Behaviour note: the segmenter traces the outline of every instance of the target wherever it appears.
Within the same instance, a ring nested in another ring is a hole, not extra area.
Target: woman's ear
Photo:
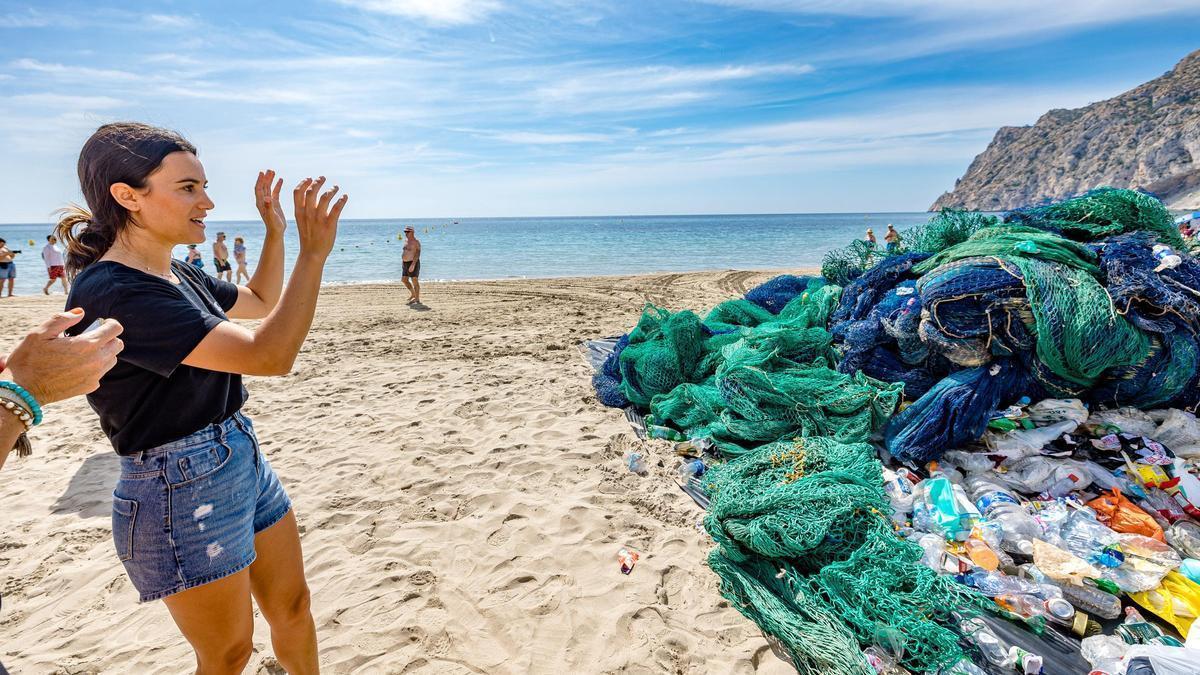
[[[132,187],[125,183],[115,183],[110,186],[110,193],[117,202],[129,212],[136,212],[140,210],[140,206],[139,195]]]

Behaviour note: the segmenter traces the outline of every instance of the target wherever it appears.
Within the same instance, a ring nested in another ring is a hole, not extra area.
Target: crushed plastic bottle
[[[1183,647],[1183,643],[1171,636],[1164,633],[1158,626],[1147,621],[1135,607],[1125,607],[1126,619],[1115,629],[1114,634],[1129,644],[1157,644],[1167,646]]]
[[[1084,638],[1081,643],[1080,652],[1083,657],[1093,668],[1092,673],[1102,673],[1106,675],[1115,675],[1122,672],[1121,659],[1128,652],[1130,645],[1120,638],[1112,635],[1096,635]]]
[[[691,478],[703,476],[707,468],[702,460],[698,459],[687,461],[680,464],[676,471],[677,476],[682,482],[687,483]]]
[[[632,472],[644,476],[648,474],[648,468],[645,457],[641,452],[633,451],[629,451],[625,456],[624,460],[627,468]]]
[[[1082,477],[1072,472],[1051,484],[1042,495],[1051,499],[1058,499],[1066,496],[1075,490],[1083,483]]]
[[[993,600],[1002,608],[1012,613],[1027,619],[1041,617],[1047,620],[1064,625],[1070,625],[1075,615],[1075,611],[1070,604],[1061,598],[1053,598],[1046,600],[1030,595],[998,595]]]
[[[1009,653],[1008,646],[982,621],[976,618],[960,620],[959,625],[961,632],[974,645],[986,661],[997,666],[1007,666],[1009,662]]]
[[[914,497],[914,484],[908,477],[907,473],[898,473],[885,468],[883,473],[884,477],[884,488],[887,493],[893,509],[893,519],[901,526],[906,524],[908,515],[913,511]]]
[[[1185,519],[1170,526],[1165,533],[1165,537],[1168,543],[1186,557],[1200,559],[1200,524]]]
[[[976,570],[963,576],[962,583],[978,590],[983,594],[995,598],[1002,596],[1029,596],[1044,600],[1061,598],[1062,594],[1058,588],[1052,585],[1044,584],[1017,576],[1006,575],[1001,573]]]
[[[1056,582],[1048,577],[1033,563],[1027,563],[1019,566],[1019,575],[1041,584],[1056,586],[1061,592],[1063,598],[1080,611],[1106,619],[1110,620],[1118,618],[1121,614],[1122,603],[1119,597],[1090,585],[1083,585],[1066,582]]]
[[[1032,540],[1042,535],[1042,530],[1038,523],[1020,503],[1019,498],[1013,493],[991,480],[986,474],[968,477],[967,484],[970,494],[978,510],[987,521],[997,524],[1002,530],[1001,540],[1009,550],[1027,555],[1032,555]]]

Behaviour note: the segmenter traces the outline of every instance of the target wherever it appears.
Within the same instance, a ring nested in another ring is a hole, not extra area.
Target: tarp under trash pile
[[[1103,188],[1071,200],[996,217],[948,210],[906,233],[892,251],[861,241],[828,254],[820,277],[781,276],[704,314],[647,306],[637,326],[624,336],[592,346],[593,384],[602,404],[629,410],[652,437],[685,440],[693,455],[680,470],[681,480],[707,511],[704,527],[716,543],[708,561],[733,605],[762,629],[801,673],[1133,673],[1200,673],[1200,526],[1200,424],[1193,414],[1200,399],[1200,264],[1168,211],[1151,195]]]

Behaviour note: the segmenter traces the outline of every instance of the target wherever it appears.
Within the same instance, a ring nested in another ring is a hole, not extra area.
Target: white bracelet
[[[0,406],[9,411],[21,421],[27,432],[32,428],[34,416],[33,411],[29,409],[26,403],[21,397],[7,389],[0,388]]]

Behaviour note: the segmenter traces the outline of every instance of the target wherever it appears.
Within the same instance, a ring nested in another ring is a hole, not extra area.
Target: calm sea
[[[397,238],[405,226],[413,225],[423,246],[421,275],[427,281],[581,276],[723,269],[773,269],[818,266],[826,252],[864,235],[865,228],[872,227],[880,240],[888,222],[901,229],[927,221],[927,213],[861,213],[853,214],[812,214],[511,218],[354,220],[342,222],[336,246],[326,268],[325,281],[336,284],[399,281],[402,243]],[[52,224],[0,224],[0,236],[24,254],[17,256],[17,294],[39,294],[47,276],[39,254]],[[208,222],[210,241],[217,231],[226,231],[231,249],[234,236],[245,237],[252,266],[262,241],[263,227],[259,221]],[[287,255],[290,263],[298,249],[294,228],[288,227]],[[211,247],[207,242],[199,247],[204,255],[206,271],[212,272]],[[175,257],[184,258],[185,249],[178,247]]]

